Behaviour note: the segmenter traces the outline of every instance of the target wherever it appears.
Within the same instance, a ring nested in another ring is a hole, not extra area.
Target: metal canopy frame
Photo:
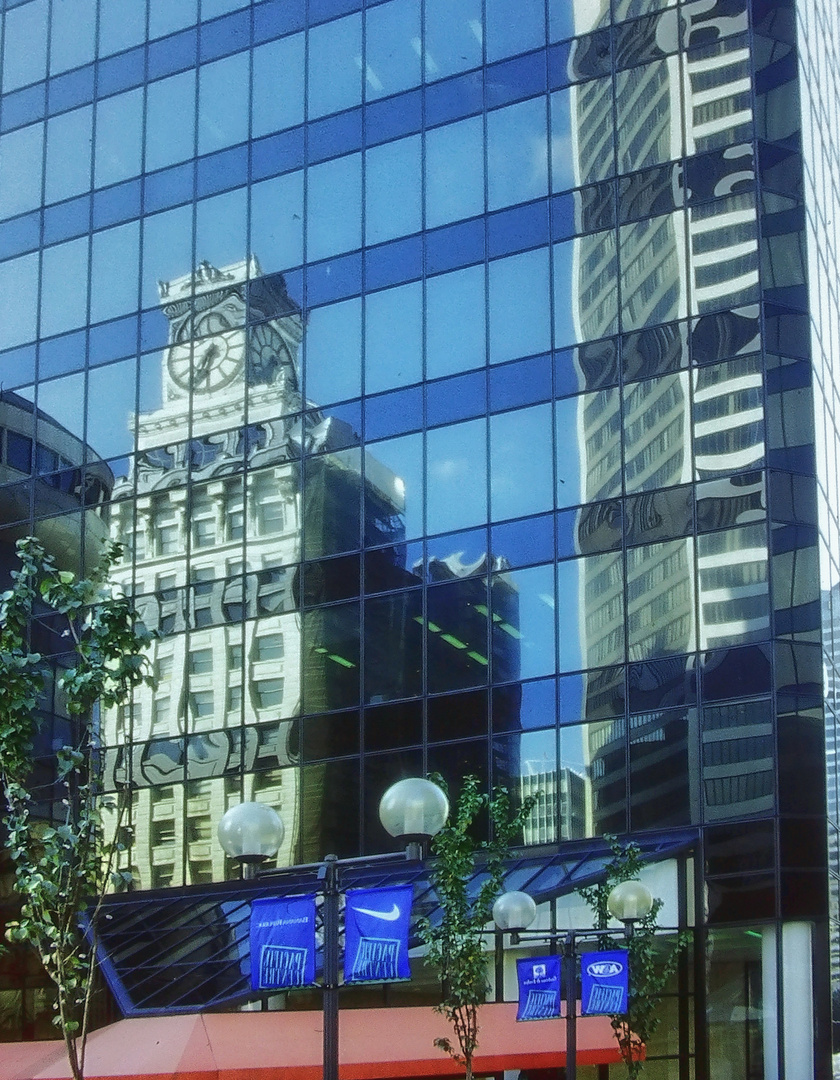
[[[256,881],[240,881],[121,894],[107,897],[100,908],[95,937],[100,967],[125,1017],[191,1013],[233,1006],[265,996],[250,990],[249,922],[252,900],[313,891],[314,873],[312,867],[294,867],[263,875]],[[509,860],[504,888],[526,891],[540,904],[601,880],[613,853],[603,841],[570,842],[550,851],[522,853]],[[410,885],[414,888],[412,928],[423,915],[435,922],[441,917],[438,901],[430,881],[428,864],[396,857],[393,862],[383,861],[344,870],[344,888]],[[696,845],[697,830],[682,830],[634,838],[645,862],[660,862]],[[485,875],[479,867],[472,879],[470,889],[476,893]],[[94,938],[89,916],[83,920],[90,941]],[[411,946],[421,944],[412,929]]]

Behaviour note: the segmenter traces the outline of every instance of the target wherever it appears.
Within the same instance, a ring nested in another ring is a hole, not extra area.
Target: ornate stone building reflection
[[[404,482],[369,453],[362,454],[353,428],[302,399],[297,356],[305,322],[279,274],[262,278],[255,258],[221,269],[202,262],[193,274],[158,285],[170,341],[161,358],[161,407],[136,416],[136,467],[115,486],[111,535],[127,545],[122,585],[134,591],[143,620],[158,634],[150,655],[157,684],[137,692],[131,705],[104,716],[109,788],[132,788],[132,811],[122,826],[126,864],[139,888],[217,881],[227,872],[214,832],[226,807],[245,798],[269,802],[282,814],[287,829],[279,864],[322,856],[322,831],[353,851],[358,824],[343,814],[325,759],[335,755],[337,724],[357,725],[363,666],[365,701],[373,704],[422,693],[424,636],[431,692],[438,673],[446,672],[440,689],[474,686],[488,670],[486,638],[488,574],[493,570],[491,600],[501,632],[495,635],[492,660],[499,680],[519,678],[518,601],[500,558],[464,565],[457,555],[405,567]],[[368,602],[361,631],[359,556],[340,554],[357,548],[362,530],[369,549],[364,565],[368,591],[391,594]],[[518,748],[511,738],[497,764],[506,776],[518,776]],[[428,621],[423,619],[418,588],[424,579],[440,584],[430,593]]]
[[[340,548],[335,531],[352,527],[350,507],[363,505],[365,517],[385,524],[383,540],[400,541],[401,482],[381,466],[368,467],[363,481],[356,435],[343,423],[302,406],[296,358],[304,322],[280,275],[260,277],[256,259],[220,270],[203,262],[192,275],[159,285],[163,309],[169,322],[169,344],[162,358],[162,407],[136,417],[137,468],[115,492],[114,537],[128,542],[125,586],[134,588],[142,616],[159,635],[151,654],[157,686],[138,692],[132,706],[106,717],[110,783],[132,785],[131,868],[142,887],[220,879],[225,869],[214,838],[217,821],[229,804],[248,797],[269,802],[282,813],[288,831],[279,860],[293,862],[301,839],[301,816],[317,821],[318,783],[310,768],[306,805],[302,806],[298,719],[302,706],[301,671],[307,683],[307,709],[331,707],[330,693],[343,672],[359,669],[342,642],[341,613],[328,607],[320,626],[309,616],[305,635],[300,596],[300,560]],[[310,454],[306,504],[300,496],[302,459]]]

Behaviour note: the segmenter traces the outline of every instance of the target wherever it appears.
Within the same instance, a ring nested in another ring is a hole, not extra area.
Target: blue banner
[[[543,956],[517,960],[517,973],[519,992],[517,1021],[524,1021],[556,1018],[561,1015],[561,958],[556,955]]]
[[[344,977],[345,983],[410,979],[408,940],[413,892],[412,885],[385,888],[349,890],[346,894],[345,925]]]
[[[315,899],[313,895],[253,900],[251,908],[250,933],[251,988],[255,990],[277,989],[312,985],[315,981]]]
[[[627,1012],[628,988],[628,953],[623,950],[586,953],[581,955],[582,1000],[581,1011],[583,1015],[610,1014],[618,1014]]]

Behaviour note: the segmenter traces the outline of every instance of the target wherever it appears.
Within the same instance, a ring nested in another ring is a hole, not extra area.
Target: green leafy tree
[[[434,859],[430,864],[430,879],[439,901],[442,914],[440,922],[434,925],[427,919],[420,920],[420,935],[427,948],[426,960],[441,979],[443,998],[435,1008],[453,1025],[456,1044],[447,1038],[436,1039],[434,1043],[464,1067],[467,1080],[473,1077],[473,1060],[478,1044],[478,1012],[488,993],[487,964],[483,941],[494,903],[501,891],[505,872],[504,861],[512,845],[521,838],[523,825],[538,799],[530,797],[514,810],[508,790],[498,786],[491,795],[479,791],[479,781],[474,775],[463,779],[457,804],[446,825],[432,840],[431,849]],[[491,839],[476,842],[473,826],[477,817],[486,811],[489,817]],[[478,866],[481,883],[473,895],[469,887]],[[437,773],[429,777],[446,792],[446,784]]]
[[[663,904],[662,898],[655,898],[650,913],[635,923],[633,937],[628,941],[629,977],[628,1013],[613,1015],[610,1019],[630,1080],[637,1080],[643,1069],[642,1051],[661,1024],[659,1010],[663,991],[677,967],[680,954],[690,944],[691,935],[681,932],[670,947],[662,945],[657,918]],[[622,844],[615,836],[607,835],[604,839],[610,846],[614,858],[606,865],[606,876],[604,882],[578,890],[593,914],[595,929],[607,929],[611,918],[607,906],[609,896],[614,887],[623,881],[639,879],[643,864],[640,848],[634,843]],[[601,948],[621,947],[623,940],[617,937],[615,943],[602,938]]]
[[[148,680],[145,651],[152,638],[138,618],[132,603],[109,584],[109,573],[122,552],[119,545],[108,545],[92,576],[86,580],[59,569],[37,540],[28,537],[17,544],[20,569],[12,572],[12,588],[0,596],[0,783],[5,806],[6,843],[14,863],[16,888],[22,900],[20,919],[7,928],[8,940],[34,946],[57,991],[55,1022],[61,1029],[74,1079],[83,1080],[85,1049],[94,981],[95,949],[78,925],[81,913],[92,906],[94,934],[98,906],[110,881],[128,877],[114,872],[114,859],[121,845],[105,841],[101,812],[109,807],[100,792],[101,756],[95,725],[97,707],[113,707],[128,701],[134,687]],[[52,667],[49,659],[31,648],[33,619],[47,614],[51,628],[67,640],[67,654],[62,656],[57,684],[67,713],[78,721],[79,742],[58,750],[56,767],[57,789],[37,791],[32,788],[34,739],[41,695]]]

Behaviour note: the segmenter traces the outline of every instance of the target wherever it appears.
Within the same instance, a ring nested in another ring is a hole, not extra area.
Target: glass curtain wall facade
[[[133,793],[121,833],[136,889],[195,885],[232,875],[214,839],[219,816],[243,797],[270,801],[286,820],[284,863],[383,850],[377,799],[393,779],[437,769],[454,784],[465,772],[547,798],[523,840],[538,845],[657,829],[698,829],[696,1043],[660,1048],[681,1076],[729,1061],[745,1077],[781,1076],[790,1047],[783,994],[788,929],[807,954],[819,1068],[828,1057],[828,979],[840,977],[838,948],[829,949],[829,904],[840,869],[833,819],[827,836],[825,730],[834,763],[834,702],[825,728],[822,687],[840,661],[820,649],[839,578],[834,359],[837,353],[837,147],[827,139],[837,131],[837,16],[830,4],[746,0],[219,0],[5,0],[0,108],[0,543],[41,534],[75,566],[92,564],[104,533],[126,545],[118,576],[159,636],[151,655],[158,683],[103,719],[108,787]],[[836,816],[836,768],[828,804]]]

